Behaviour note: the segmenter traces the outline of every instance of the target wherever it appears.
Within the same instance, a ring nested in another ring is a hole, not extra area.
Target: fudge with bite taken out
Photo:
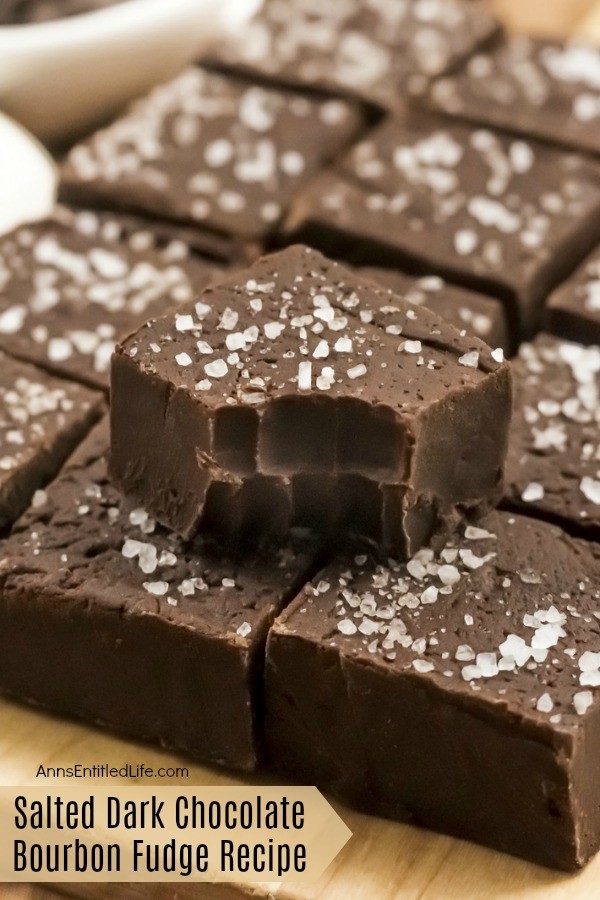
[[[510,372],[501,351],[459,331],[426,308],[420,308],[308,248],[297,246],[263,258],[250,267],[205,290],[194,304],[146,324],[117,348],[111,368],[111,472],[120,488],[178,533],[188,537],[204,526],[215,510],[229,512],[231,492],[246,492],[248,509],[264,508],[267,523],[275,506],[263,491],[293,488],[306,524],[328,521],[337,530],[356,527],[356,515],[364,515],[371,524],[366,530],[388,550],[403,556],[451,529],[465,515],[479,515],[499,500],[512,398]]]

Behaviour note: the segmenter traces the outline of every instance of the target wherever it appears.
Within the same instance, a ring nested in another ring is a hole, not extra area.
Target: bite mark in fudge
[[[511,428],[506,474],[506,500],[512,507],[526,513],[555,521],[566,529],[597,539],[600,535],[600,346],[587,347],[541,334],[534,342],[521,346],[519,357],[514,363],[515,385],[515,410]]]
[[[12,359],[0,352],[0,530],[12,524],[25,509],[33,497],[35,505],[43,502],[43,493],[40,489],[55,476],[65,460],[104,411],[103,397],[78,385],[50,377],[46,373]]]
[[[553,292],[546,305],[544,319],[545,330],[569,340],[587,344],[600,344],[600,247],[597,247],[583,263],[579,266],[568,280]]]
[[[306,547],[260,548],[256,542],[251,556],[227,552],[220,546],[200,540],[187,544],[159,527],[143,509],[127,507],[106,476],[107,428],[103,422],[79,449],[39,503],[16,526],[0,555],[0,690],[27,701],[190,753],[204,760],[243,769],[253,769],[260,754],[259,726],[265,634],[275,615],[314,571],[313,550]]]
[[[461,70],[435,81],[427,98],[435,108],[448,114],[486,125],[541,139],[577,150],[600,154],[600,50],[590,45],[541,41],[525,37],[517,37],[471,57]]]
[[[438,274],[466,287],[494,295],[506,303],[511,321],[524,336],[536,329],[545,297],[600,239],[600,180],[596,169],[577,158],[539,144],[448,121],[416,115],[406,120],[388,120],[344,157],[338,168],[318,178],[298,197],[288,221],[287,235],[359,264],[407,268],[423,274]]]
[[[396,270],[365,266],[358,270],[361,275],[374,279],[407,301],[419,306],[427,306],[460,330],[472,333],[493,348],[501,347],[508,353],[511,347],[506,311],[499,301],[475,292],[460,288],[446,282],[437,276],[412,277]]]
[[[384,108],[398,108],[408,92],[421,92],[432,79],[458,63],[475,49],[498,33],[498,25],[482,5],[450,0],[386,0],[375,2],[348,0],[321,3],[309,0],[267,0],[241,36],[209,53],[209,63],[222,69],[262,78],[268,82],[352,96]]]
[[[600,749],[600,706],[596,689],[600,684],[600,546],[572,539],[553,525],[495,512],[440,551],[422,550],[407,564],[376,565],[368,556],[344,557],[322,572],[274,623],[267,645],[265,743],[271,760],[285,777],[319,786],[366,812],[416,823],[557,868],[570,870],[583,865],[600,846],[600,792],[596,766]]]
[[[393,550],[404,554],[455,523],[464,513],[478,513],[499,497],[511,404],[510,372],[500,350],[493,351],[477,338],[463,335],[431,311],[413,305],[305,247],[298,246],[263,258],[249,268],[204,291],[196,304],[147,324],[117,348],[111,368],[111,470],[122,490],[146,505],[158,519],[184,535],[193,534],[202,523],[208,489],[216,482],[238,482],[259,476],[361,476],[395,497],[387,502],[395,510]]]
[[[191,300],[218,272],[216,266],[192,254],[185,243],[123,218],[86,211],[76,212],[62,208],[53,218],[23,226],[0,238],[0,348],[67,378],[75,379],[99,388],[107,388],[110,360],[115,344],[151,316],[164,313],[168,308]]]
[[[274,230],[298,188],[347,146],[364,122],[356,106],[342,100],[309,98],[292,92],[268,89],[196,68],[189,68],[172,81],[156,88],[111,125],[78,144],[69,152],[61,173],[61,195],[71,202],[109,207],[188,224],[203,230],[236,237],[240,242],[262,240]]]

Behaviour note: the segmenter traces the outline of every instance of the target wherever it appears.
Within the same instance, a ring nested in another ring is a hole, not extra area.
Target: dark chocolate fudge
[[[409,267],[424,274],[437,273],[461,285],[494,295],[506,302],[512,319],[526,336],[537,326],[543,302],[554,287],[600,239],[600,180],[597,170],[574,157],[536,143],[461,124],[418,115],[404,120],[390,119],[352,150],[337,169],[317,179],[298,199],[288,223],[288,236],[362,264]]]
[[[406,565],[377,566],[369,557],[343,558],[320,574],[277,620],[268,637],[266,677],[266,741],[270,759],[284,776],[317,786],[370,813],[416,823],[557,868],[569,870],[583,865],[600,847],[600,704],[595,689],[600,683],[600,546],[573,539],[552,525],[504,513],[494,513],[438,554],[423,549]]]
[[[309,478],[309,485],[297,485],[307,505],[314,503],[303,489],[312,486],[320,497],[327,496],[327,476],[364,479],[355,490],[373,485],[375,504],[385,495],[386,530],[381,542],[398,553],[409,553],[468,513],[478,514],[499,497],[511,404],[510,372],[501,350],[493,350],[472,335],[463,335],[429,309],[417,307],[308,248],[299,246],[262,258],[250,268],[204,290],[197,303],[147,324],[117,348],[111,368],[111,469],[121,489],[143,504],[161,521],[187,537],[201,525],[210,484],[276,476]]]
[[[545,306],[544,323],[545,330],[569,340],[587,344],[600,344],[600,245],[592,253],[576,270],[569,279],[553,292]]]
[[[515,385],[515,411],[512,423],[506,474],[506,497],[512,508],[557,522],[567,530],[596,539],[600,537],[600,346],[584,346],[541,334],[533,343],[522,346],[514,365]]]
[[[225,555],[225,550],[204,540],[187,544],[159,527],[143,509],[127,507],[107,478],[105,457],[108,441],[105,424],[100,424],[35,506],[18,524],[0,552],[0,691],[53,710],[81,717],[125,733],[188,752],[204,760],[247,770],[254,768],[259,752],[258,723],[265,638],[270,622],[314,570],[311,553],[304,548],[261,549],[256,542],[251,555]]]
[[[78,204],[115,208],[193,225],[202,230],[229,235],[241,242],[262,240],[273,231],[300,186],[345,148],[364,122],[356,106],[343,100],[309,98],[293,92],[268,89],[196,68],[189,68],[170,82],[156,88],[111,125],[72,148],[62,168],[61,195]]]
[[[500,347],[509,353],[511,345],[506,311],[499,301],[475,292],[460,288],[446,282],[438,276],[425,276],[418,278],[408,276],[396,270],[373,267],[362,267],[359,271],[363,276],[372,278],[409,302],[419,306],[427,306],[457,328],[474,334],[493,348]]]
[[[65,17],[93,11],[114,5],[121,0],[2,0],[2,5],[0,9],[0,25],[13,25],[46,22]]]
[[[209,64],[271,82],[356,97],[383,108],[398,108],[408,92],[421,92],[433,78],[459,63],[475,49],[498,33],[498,26],[484,5],[452,0],[324,0],[267,0],[238,38],[210,53]]]
[[[75,212],[63,208],[52,218],[23,226],[0,238],[0,347],[14,355],[64,376],[101,388],[107,388],[110,358],[116,342],[152,316],[162,314],[171,306],[190,301],[217,273],[216,266],[192,254],[183,240],[171,240],[148,227],[135,227],[128,219],[86,211]]]
[[[529,138],[536,136],[552,143],[600,155],[600,48],[582,44],[541,41],[523,37],[518,37],[470,57],[463,69],[435,81],[429,95],[429,102],[440,111],[485,125],[506,129]]]
[[[35,506],[41,503],[42,494],[40,490],[58,471],[65,460],[104,411],[103,396],[81,386],[54,378],[35,368],[17,361],[0,352],[0,531],[13,523],[26,508],[33,497]]]

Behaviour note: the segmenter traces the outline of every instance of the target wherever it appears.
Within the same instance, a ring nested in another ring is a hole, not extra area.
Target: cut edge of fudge
[[[130,506],[122,499],[106,477],[107,423],[104,419],[76,451],[42,500],[17,523],[10,538],[0,547],[0,690],[15,698],[140,739],[149,740],[213,763],[251,771],[262,757],[262,691],[265,642],[271,622],[318,568],[324,549],[300,534],[291,544],[255,545],[244,550],[201,539],[189,545],[156,526],[144,510]]]

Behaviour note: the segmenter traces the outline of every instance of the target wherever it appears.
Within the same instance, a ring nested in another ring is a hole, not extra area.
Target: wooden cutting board
[[[139,900],[171,898],[181,900],[242,900],[268,898],[275,900],[458,900],[479,900],[483,897],[536,898],[543,900],[593,900],[600,897],[600,855],[578,876],[564,876],[452,838],[361,815],[334,804],[354,835],[317,884],[309,888],[291,884],[282,889],[276,885],[131,885],[113,886],[66,885],[50,888],[0,885],[1,900],[40,900],[60,895],[92,900]],[[164,778],[160,784],[225,785],[245,783],[225,772],[193,765],[180,757],[5,701],[0,699],[0,781],[4,784],[41,784],[35,777],[39,765],[51,766],[144,763],[156,768],[189,766],[188,778]],[[492,0],[492,5],[511,30],[550,36],[577,35],[600,43],[600,0]],[[269,783],[269,773],[261,773],[252,780],[254,784]]]

